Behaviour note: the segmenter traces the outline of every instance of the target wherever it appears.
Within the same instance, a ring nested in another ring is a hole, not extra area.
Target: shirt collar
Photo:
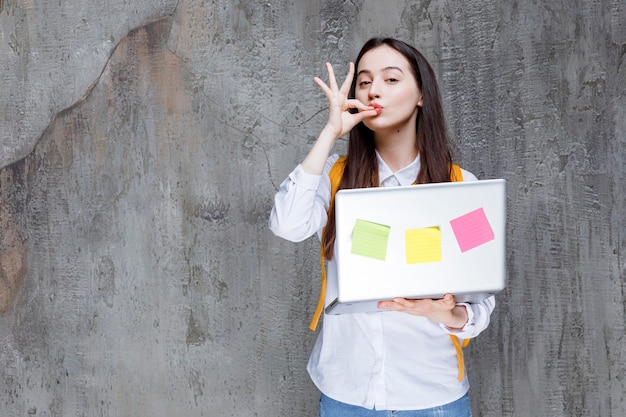
[[[418,154],[414,161],[405,167],[399,170],[394,173],[388,166],[376,150],[376,155],[378,163],[378,171],[380,186],[409,185],[414,184],[420,169],[420,159]]]

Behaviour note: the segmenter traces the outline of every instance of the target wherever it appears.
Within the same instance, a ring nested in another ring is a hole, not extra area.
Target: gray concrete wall
[[[509,183],[509,286],[500,296],[491,326],[466,351],[475,416],[626,416],[626,339],[625,335],[626,181],[626,6],[622,0],[525,2],[467,1],[193,1],[36,1],[0,0],[0,416],[213,416],[316,415],[318,394],[303,369],[314,337],[306,328],[320,288],[316,240],[295,245],[272,237],[265,224],[278,183],[306,153],[325,120],[324,98],[312,81],[329,59],[343,72],[363,41],[374,35],[395,35],[420,47],[438,71],[450,126],[462,165],[483,178],[505,177]]]

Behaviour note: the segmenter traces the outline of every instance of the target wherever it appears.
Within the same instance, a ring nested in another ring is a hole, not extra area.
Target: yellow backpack
[[[325,303],[326,283],[325,260],[323,249],[323,238],[320,243],[320,258],[322,279],[320,296],[318,302],[314,315],[310,323],[309,328],[312,332],[315,330],[323,311]],[[329,175],[331,186],[331,194],[328,213],[330,213],[334,202],[334,197],[339,187],[347,157],[341,157],[335,163],[331,169]],[[456,351],[459,370],[458,382],[462,381],[464,377],[464,362],[462,349],[469,345],[470,339],[464,339],[462,343],[457,336],[449,334]],[[452,167],[451,181],[464,181],[459,165],[453,164]]]

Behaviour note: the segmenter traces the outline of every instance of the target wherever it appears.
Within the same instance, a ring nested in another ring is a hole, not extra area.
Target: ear
[[[421,97],[417,103],[417,107],[423,107],[423,97]]]

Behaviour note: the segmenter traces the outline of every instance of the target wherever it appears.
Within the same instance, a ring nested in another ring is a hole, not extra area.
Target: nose
[[[370,100],[376,99],[380,98],[380,92],[381,94],[380,87],[380,83],[377,79],[373,79],[370,85],[370,87],[368,92],[368,96]]]

